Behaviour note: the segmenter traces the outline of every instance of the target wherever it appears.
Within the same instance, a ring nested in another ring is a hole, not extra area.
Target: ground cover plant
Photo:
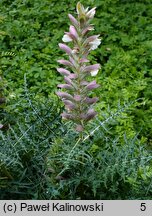
[[[61,114],[65,111],[64,105],[56,94],[58,86],[63,82],[63,76],[55,70],[59,67],[58,60],[68,57],[58,48],[58,43],[61,43],[63,35],[68,31],[70,22],[67,14],[77,15],[75,8],[77,1],[35,0],[31,1],[9,0],[0,3],[0,78],[0,99],[4,97],[5,103],[0,103],[0,199],[151,199],[152,195],[152,93],[152,54],[152,19],[151,15],[152,7],[152,0],[110,0],[80,1],[84,6],[91,8],[97,7],[95,17],[91,21],[94,25],[94,35],[100,35],[101,45],[95,50],[90,51],[89,60],[92,65],[100,64],[101,68],[95,78],[100,87],[91,92],[91,98],[99,97],[94,107],[97,114],[93,120],[88,122],[81,138],[79,132],[75,131],[73,121],[62,121]],[[90,83],[93,80],[89,78]]]

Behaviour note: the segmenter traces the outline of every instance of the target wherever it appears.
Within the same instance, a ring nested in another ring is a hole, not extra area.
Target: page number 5
[[[141,203],[140,209],[141,211],[145,211],[146,209],[146,203]]]

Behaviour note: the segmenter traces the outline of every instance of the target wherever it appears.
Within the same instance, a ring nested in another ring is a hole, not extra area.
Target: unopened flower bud
[[[76,27],[80,26],[79,25],[78,21],[70,14],[68,14],[70,20],[72,24]]]
[[[74,95],[74,100],[78,102],[81,101],[81,96],[79,95]]]
[[[91,90],[99,87],[98,83],[97,85],[96,82],[97,81],[93,81],[91,82],[85,87],[89,90]]]
[[[67,84],[58,84],[57,87],[61,88],[70,89],[68,90],[73,90],[74,89],[71,85]]]
[[[76,131],[81,132],[85,129],[84,128],[82,125],[77,125],[76,127]]]
[[[89,72],[99,70],[100,66],[99,64],[93,64],[95,65],[91,65],[84,67],[83,71],[85,72]]]
[[[88,121],[95,117],[96,113],[97,114],[94,110],[95,109],[90,108],[92,109],[89,109],[86,115],[85,120]]]
[[[65,92],[57,92],[56,94],[60,97],[64,99],[67,99],[73,101],[74,99],[71,95]]]
[[[66,60],[57,60],[58,63],[59,61],[59,63],[70,67],[73,66],[71,62]]]
[[[88,97],[83,101],[88,104],[93,104],[97,102],[98,100],[98,98],[97,97],[91,98]]]
[[[66,107],[70,110],[76,109],[75,108],[74,102],[73,104],[71,101],[67,100],[63,100],[64,103]]]
[[[72,52],[71,48],[64,44],[60,43],[59,44],[60,49],[61,49],[66,52],[66,53],[70,55]]]
[[[57,70],[60,74],[68,76],[69,74],[70,76],[70,71],[67,70],[63,68],[57,68]]]
[[[74,26],[70,26],[70,32],[74,39],[75,37],[76,41],[78,39],[78,35],[76,30]]]
[[[61,115],[63,119],[72,120],[73,120],[73,118],[72,114],[70,114],[63,112]]]

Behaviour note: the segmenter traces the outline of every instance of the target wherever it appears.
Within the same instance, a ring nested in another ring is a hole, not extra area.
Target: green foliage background
[[[3,76],[4,94],[7,100],[7,105],[1,109],[2,123],[10,125],[8,130],[0,131],[0,199],[8,199],[92,199],[151,199],[152,195],[152,102],[152,15],[152,0],[96,0],[80,1],[87,7],[97,7],[96,15],[93,21],[95,28],[95,34],[101,34],[102,42],[99,48],[91,53],[90,59],[92,63],[101,63],[101,69],[96,78],[101,87],[94,92],[99,98],[96,108],[99,114],[97,119],[88,126],[88,132],[98,128],[92,136],[72,149],[78,139],[77,135],[72,129],[72,125],[61,121],[60,114],[63,106],[55,95],[56,87],[58,83],[62,82],[62,77],[55,71],[58,66],[56,61],[64,54],[57,48],[65,31],[68,31],[69,22],[67,14],[70,13],[76,15],[75,8],[77,1],[73,0],[46,0],[42,1],[38,0],[1,0],[0,5],[0,69]],[[8,51],[14,55],[7,55]]]

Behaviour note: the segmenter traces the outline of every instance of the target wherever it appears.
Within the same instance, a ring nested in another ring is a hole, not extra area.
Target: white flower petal
[[[96,10],[95,12],[96,7],[92,8],[89,12],[88,10],[88,13],[86,14],[88,18],[92,19],[94,17]]]
[[[94,70],[90,72],[91,74],[91,76],[96,76],[97,75],[99,70]]]
[[[91,45],[90,50],[95,50],[101,43],[101,39],[96,38],[95,40],[89,43]]]
[[[89,9],[89,7],[88,7],[84,9],[85,11],[85,13],[87,13]]]
[[[62,39],[63,42],[71,42],[73,40],[66,34],[65,34]]]

